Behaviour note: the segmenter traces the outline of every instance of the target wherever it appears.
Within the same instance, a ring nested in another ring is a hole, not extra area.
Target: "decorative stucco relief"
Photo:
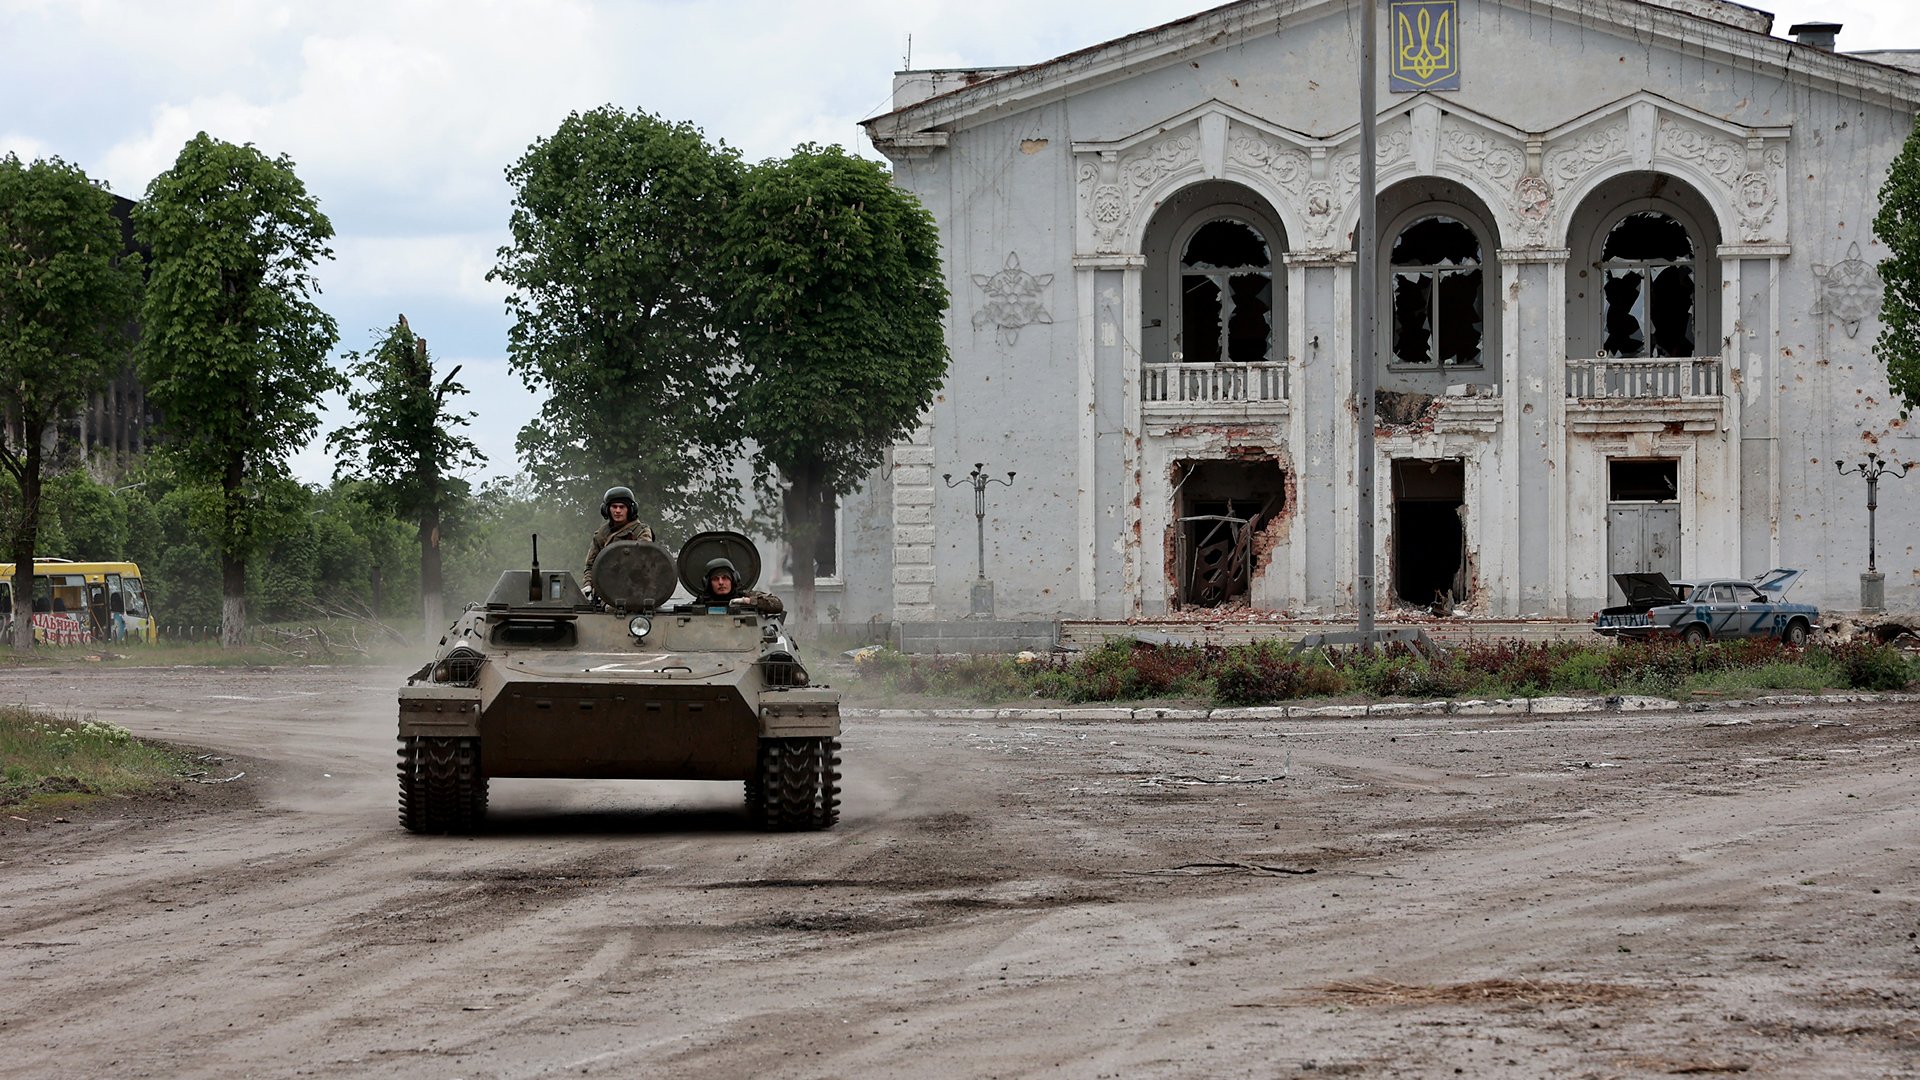
[[[1287,197],[1300,211],[1305,224],[1305,235],[1297,240],[1308,248],[1324,248],[1332,242],[1334,200],[1332,184],[1312,176],[1312,157],[1302,149],[1270,140],[1245,129],[1238,128],[1228,144],[1228,160],[1230,164],[1260,177],[1274,190]]]
[[[1628,153],[1628,131],[1625,120],[1602,127],[1585,131],[1569,142],[1559,143],[1544,155],[1543,175],[1563,190],[1574,186],[1597,168]]]
[[[1515,183],[1513,191],[1514,208],[1523,230],[1525,245],[1535,247],[1547,246],[1551,242],[1550,227],[1552,222],[1555,193],[1552,185],[1543,175],[1522,175]]]
[[[1199,163],[1200,141],[1195,134],[1184,132],[1121,153],[1103,152],[1096,158],[1083,158],[1078,169],[1077,186],[1080,202],[1095,239],[1095,251],[1105,254],[1118,252],[1120,236],[1133,217],[1145,192],[1164,178],[1190,169]]]
[[[1405,124],[1376,132],[1375,170],[1388,170],[1411,154],[1411,127]],[[1359,190],[1359,153],[1357,149],[1348,149],[1335,155],[1331,172],[1343,187],[1343,195],[1350,197]]]
[[[972,274],[972,281],[986,293],[985,304],[973,315],[972,324],[976,330],[991,326],[996,328],[999,341],[1008,346],[1016,345],[1020,329],[1031,324],[1052,324],[1052,319],[1042,300],[1042,292],[1053,280],[1054,274],[1032,275],[1021,268],[1017,253],[1009,252],[1003,268],[992,275]]]
[[[1771,145],[1759,138],[1740,140],[1663,116],[1659,125],[1656,145],[1661,153],[1697,165],[1718,179],[1730,193],[1744,244],[1764,242],[1774,238],[1771,224],[1777,211],[1785,164],[1785,146],[1777,142]]]
[[[1450,122],[1441,128],[1441,147],[1458,164],[1470,171],[1486,178],[1493,189],[1505,189],[1525,170],[1525,155],[1521,145]]]
[[[1850,243],[1846,259],[1831,266],[1814,263],[1817,299],[1811,310],[1812,314],[1829,316],[1839,323],[1849,339],[1854,338],[1864,320],[1879,313],[1882,296],[1882,284],[1874,267],[1862,259],[1859,243]]]

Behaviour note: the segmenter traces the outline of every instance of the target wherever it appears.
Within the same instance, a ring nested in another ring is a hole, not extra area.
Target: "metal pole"
[[[1356,599],[1359,633],[1370,636],[1374,630],[1375,603],[1374,586],[1374,487],[1377,287],[1376,276],[1376,104],[1375,71],[1376,0],[1361,0],[1360,105],[1359,217],[1356,233],[1357,255],[1354,286],[1358,297],[1355,340],[1357,449],[1356,453],[1357,549]]]
[[[971,486],[974,491],[977,541],[977,581],[985,581],[984,568],[984,536],[985,492],[988,485],[997,483],[1010,487],[1016,475],[1012,470],[1008,472],[1004,480],[988,476],[984,471],[984,463],[975,463],[973,470],[966,478],[955,481],[951,474],[943,474],[942,479],[949,488],[965,485]]]
[[[1869,513],[1869,528],[1868,575],[1877,574],[1876,557],[1877,538],[1876,533],[1877,487],[1882,476],[1890,473],[1896,479],[1905,477],[1916,464],[1895,462],[1890,469],[1886,461],[1877,454],[1869,452],[1863,462],[1850,466],[1843,460],[1835,460],[1837,471],[1841,476],[1853,474],[1862,475],[1866,480],[1868,491],[1867,506]]]
[[[984,488],[976,490],[977,562],[977,580],[984,580]]]
[[[1877,492],[1878,474],[1870,474],[1867,481],[1868,487],[1869,533],[1869,560],[1868,573],[1877,573],[1875,560],[1876,548],[1876,528]]]

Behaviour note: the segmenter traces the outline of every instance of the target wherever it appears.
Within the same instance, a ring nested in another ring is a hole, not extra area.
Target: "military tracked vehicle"
[[[442,639],[434,656],[399,692],[399,803],[401,824],[416,834],[476,832],[484,820],[490,779],[500,777],[741,781],[749,811],[762,827],[779,830],[826,829],[838,820],[840,715],[838,692],[811,685],[781,618],[722,604],[669,603],[677,583],[697,598],[704,592],[703,569],[713,558],[728,558],[739,571],[739,592],[750,590],[760,577],[760,555],[748,538],[736,532],[709,532],[692,537],[677,554],[656,543],[625,541],[608,544],[592,565],[599,595],[589,600],[571,573],[539,569],[537,539],[531,569],[505,571],[484,604],[470,605]]]

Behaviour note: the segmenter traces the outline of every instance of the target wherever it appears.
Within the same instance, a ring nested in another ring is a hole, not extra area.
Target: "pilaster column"
[[[931,425],[922,423],[904,441],[893,448],[893,467],[891,475],[893,512],[893,620],[899,622],[931,621],[936,618],[933,592],[935,582],[933,506],[935,490],[932,483],[934,458]]]

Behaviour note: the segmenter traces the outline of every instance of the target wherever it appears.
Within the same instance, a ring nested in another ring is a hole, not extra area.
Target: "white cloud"
[[[319,272],[327,295],[333,300],[363,300],[392,306],[422,299],[451,301],[500,307],[507,291],[503,286],[486,281],[486,274],[494,267],[496,249],[506,239],[504,233],[444,233],[427,236],[343,236],[334,241],[335,262]]]

